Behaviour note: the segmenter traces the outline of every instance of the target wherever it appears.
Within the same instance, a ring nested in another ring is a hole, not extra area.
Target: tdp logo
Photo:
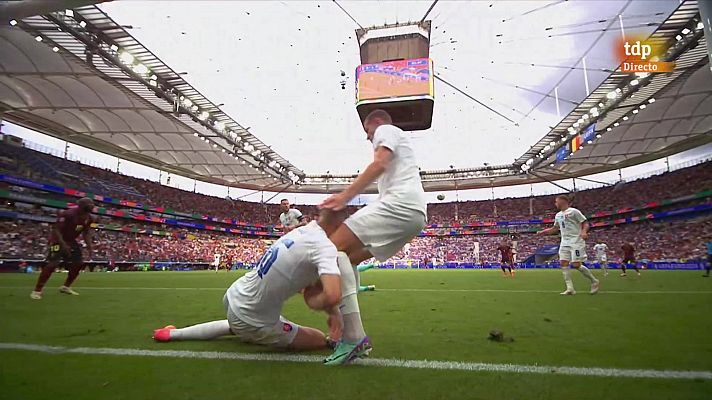
[[[643,44],[639,41],[637,41],[632,45],[626,41],[624,44],[625,52],[626,56],[637,56],[644,60],[651,55],[652,51],[652,46],[647,44]]]
[[[673,72],[675,66],[673,62],[661,60],[664,57],[666,49],[659,41],[649,40],[642,37],[633,37],[626,39],[620,39],[616,44],[615,49],[617,57],[621,62],[620,67],[621,72],[626,73],[631,73],[644,74],[666,72]]]

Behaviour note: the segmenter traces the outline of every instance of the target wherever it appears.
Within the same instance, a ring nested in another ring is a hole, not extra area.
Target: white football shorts
[[[586,252],[586,247],[584,243],[579,245],[574,245],[560,246],[559,251],[559,259],[562,261],[577,262],[581,262],[585,261],[587,257]]]
[[[269,326],[254,326],[240,319],[232,310],[226,295],[223,300],[227,314],[227,318],[231,330],[242,342],[268,346],[281,349],[285,349],[289,347],[294,340],[299,329],[299,325],[295,324],[281,316],[279,321],[273,325]]]
[[[383,262],[393,256],[422,231],[426,224],[426,218],[422,212],[395,204],[386,203],[378,201],[369,204],[349,217],[345,222],[348,227],[359,239],[377,260]]]

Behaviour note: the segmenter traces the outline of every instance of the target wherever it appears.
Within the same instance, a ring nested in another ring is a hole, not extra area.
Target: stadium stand
[[[211,262],[215,254],[220,254],[229,263],[255,263],[271,241],[223,234],[209,234],[204,232],[171,230],[171,236],[164,236],[97,230],[96,236],[94,260],[114,260],[144,262],[171,261],[196,262]],[[705,257],[705,243],[712,240],[712,218],[707,216],[689,220],[679,220],[659,222],[643,222],[593,230],[588,245],[588,255],[593,256],[592,246],[599,241],[607,243],[612,252],[611,259],[617,261],[621,245],[626,241],[634,241],[639,259],[660,260],[699,259]],[[475,261],[474,249],[475,242],[480,242],[480,263],[497,263],[499,259],[497,248],[502,241],[511,241],[507,235],[478,236],[437,237],[418,237],[412,241],[407,251],[401,251],[391,260],[414,260],[423,264],[433,261],[462,263]],[[46,254],[48,223],[16,220],[0,222],[0,258],[42,259]],[[556,238],[528,235],[517,236],[517,249],[521,259],[532,254],[540,245],[557,243]]]
[[[673,211],[712,203],[709,192],[698,195],[703,190],[712,188],[712,162],[708,161],[691,167],[615,186],[582,191],[577,194],[575,205],[589,215],[601,211],[625,210],[628,220],[617,225],[593,229],[589,246],[598,241],[605,241],[613,251],[617,251],[624,241],[633,241],[638,249],[639,258],[654,260],[702,258],[704,254],[703,244],[712,239],[712,218],[709,211],[692,212],[684,217],[633,223],[629,220],[648,218],[650,212]],[[25,148],[0,143],[0,172],[33,180],[176,210],[181,212],[244,220],[254,224],[273,224],[280,212],[278,205],[229,200],[185,191],[70,161]],[[270,241],[263,238],[245,237],[235,234],[174,227],[152,221],[151,217],[164,217],[161,213],[104,204],[104,214],[95,216],[97,224],[110,225],[97,230],[94,259],[145,262],[171,261],[192,262],[212,262],[215,254],[221,254],[227,264],[256,262]],[[532,254],[540,247],[558,242],[555,237],[536,237],[530,232],[541,228],[541,224],[533,224],[501,234],[445,236],[452,232],[434,227],[435,236],[418,237],[405,249],[395,256],[392,260],[415,260],[420,263],[436,260],[461,263],[474,261],[475,242],[479,242],[479,260],[484,263],[496,263],[499,259],[496,247],[513,233],[518,243],[519,261]],[[472,223],[553,218],[553,195],[528,198],[513,198],[453,203],[429,204],[429,220],[430,224],[461,225]],[[0,258],[41,259],[45,257],[49,222],[57,210],[38,203],[8,200],[0,210],[9,212],[0,223]],[[40,190],[5,183],[1,188],[16,194],[56,204],[75,201],[76,197],[62,193],[48,193]],[[661,193],[673,193],[678,197],[699,195],[673,204],[659,197]],[[317,214],[315,206],[298,205],[306,216]],[[617,216],[602,216],[597,222],[611,223]],[[627,210],[644,206],[648,208],[636,211]],[[186,222],[185,217],[169,216]],[[17,212],[26,216],[17,220]],[[30,220],[28,216],[35,216],[37,220]]]
[[[270,224],[277,220],[280,211],[278,205],[232,200],[199,194],[166,186],[150,181],[126,176],[102,169],[84,165],[28,149],[6,144],[0,144],[0,157],[6,161],[0,165],[0,171],[19,174],[24,177],[127,200],[146,203],[189,213],[194,213],[224,218],[244,219],[256,224]],[[585,212],[609,210],[640,206],[649,202],[663,200],[662,193],[673,193],[677,196],[689,195],[712,187],[712,162],[708,161],[694,166],[644,179],[613,186],[582,191],[577,193],[576,206]],[[552,217],[556,213],[553,205],[554,195],[532,197],[532,213],[530,213],[530,198],[509,198],[480,201],[457,202],[457,222],[470,223],[478,221],[511,220]],[[456,221],[456,202],[428,204],[429,224],[444,224]],[[297,205],[306,216],[318,213],[314,205]],[[11,166],[15,163],[15,169],[4,169],[5,163]]]

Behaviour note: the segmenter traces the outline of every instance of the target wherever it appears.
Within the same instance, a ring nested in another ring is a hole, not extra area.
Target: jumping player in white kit
[[[336,263],[336,247],[328,238],[342,223],[347,213],[322,210],[318,220],[296,229],[278,239],[261,258],[256,268],[235,281],[222,298],[228,319],[209,322],[178,329],[171,325],[154,331],[153,339],[160,342],[183,340],[209,340],[232,334],[245,342],[264,345],[286,350],[311,350],[328,348],[329,342],[324,333],[314,328],[299,326],[281,316],[281,311],[285,301],[297,293],[303,291],[306,303],[312,309],[325,311],[328,315],[328,323],[331,335],[338,339],[342,334],[343,322],[338,307],[341,300],[341,284],[339,268]]]
[[[330,196],[319,207],[337,210],[345,208],[349,201],[362,192],[374,181],[378,181],[378,199],[358,211],[347,219],[331,237],[338,250],[337,262],[342,276],[342,302],[340,307],[344,322],[343,336],[333,354],[323,361],[329,365],[346,364],[368,353],[372,347],[362,325],[357,297],[359,275],[356,266],[363,261],[373,257],[382,262],[396,254],[403,246],[420,233],[427,223],[426,203],[416,159],[408,137],[402,130],[392,124],[391,116],[383,110],[374,110],[364,119],[363,126],[368,140],[372,142],[374,151],[373,161],[363,171],[343,192]]]
[[[555,205],[560,210],[556,215],[553,227],[537,232],[537,235],[546,234],[553,234],[561,232],[561,242],[559,250],[559,254],[560,262],[566,286],[566,290],[560,295],[573,295],[576,293],[574,289],[570,270],[570,266],[578,270],[591,282],[590,294],[596,294],[599,290],[599,282],[587,267],[581,264],[586,258],[586,248],[585,241],[588,236],[589,224],[585,216],[577,209],[569,206],[571,201],[569,197],[565,195],[560,195],[555,198]]]
[[[604,277],[608,275],[607,266],[607,256],[608,246],[604,243],[598,243],[593,247],[596,257],[596,259],[604,273]]]

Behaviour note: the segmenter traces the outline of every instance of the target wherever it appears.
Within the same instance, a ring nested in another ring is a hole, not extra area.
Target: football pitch
[[[710,399],[712,392],[712,278],[701,278],[701,271],[644,271],[642,276],[619,277],[615,270],[604,279],[600,271],[593,271],[601,281],[601,293],[589,296],[587,282],[575,271],[576,296],[559,296],[564,284],[559,270],[518,270],[515,279],[504,279],[499,270],[371,270],[362,274],[362,284],[376,284],[378,291],[359,294],[364,325],[375,347],[370,359],[348,367],[324,367],[318,362],[327,352],[292,355],[241,343],[231,337],[210,342],[153,343],[152,330],[170,323],[178,327],[225,317],[221,299],[226,288],[244,272],[169,272],[83,273],[74,286],[81,296],[66,296],[57,292],[65,274],[54,274],[41,301],[28,299],[37,275],[0,274],[0,399],[268,399],[272,398],[347,399],[479,399]],[[297,323],[326,329],[325,316],[308,310],[299,296],[286,305],[283,315]],[[514,340],[499,342],[488,340],[489,331],[497,329]]]

